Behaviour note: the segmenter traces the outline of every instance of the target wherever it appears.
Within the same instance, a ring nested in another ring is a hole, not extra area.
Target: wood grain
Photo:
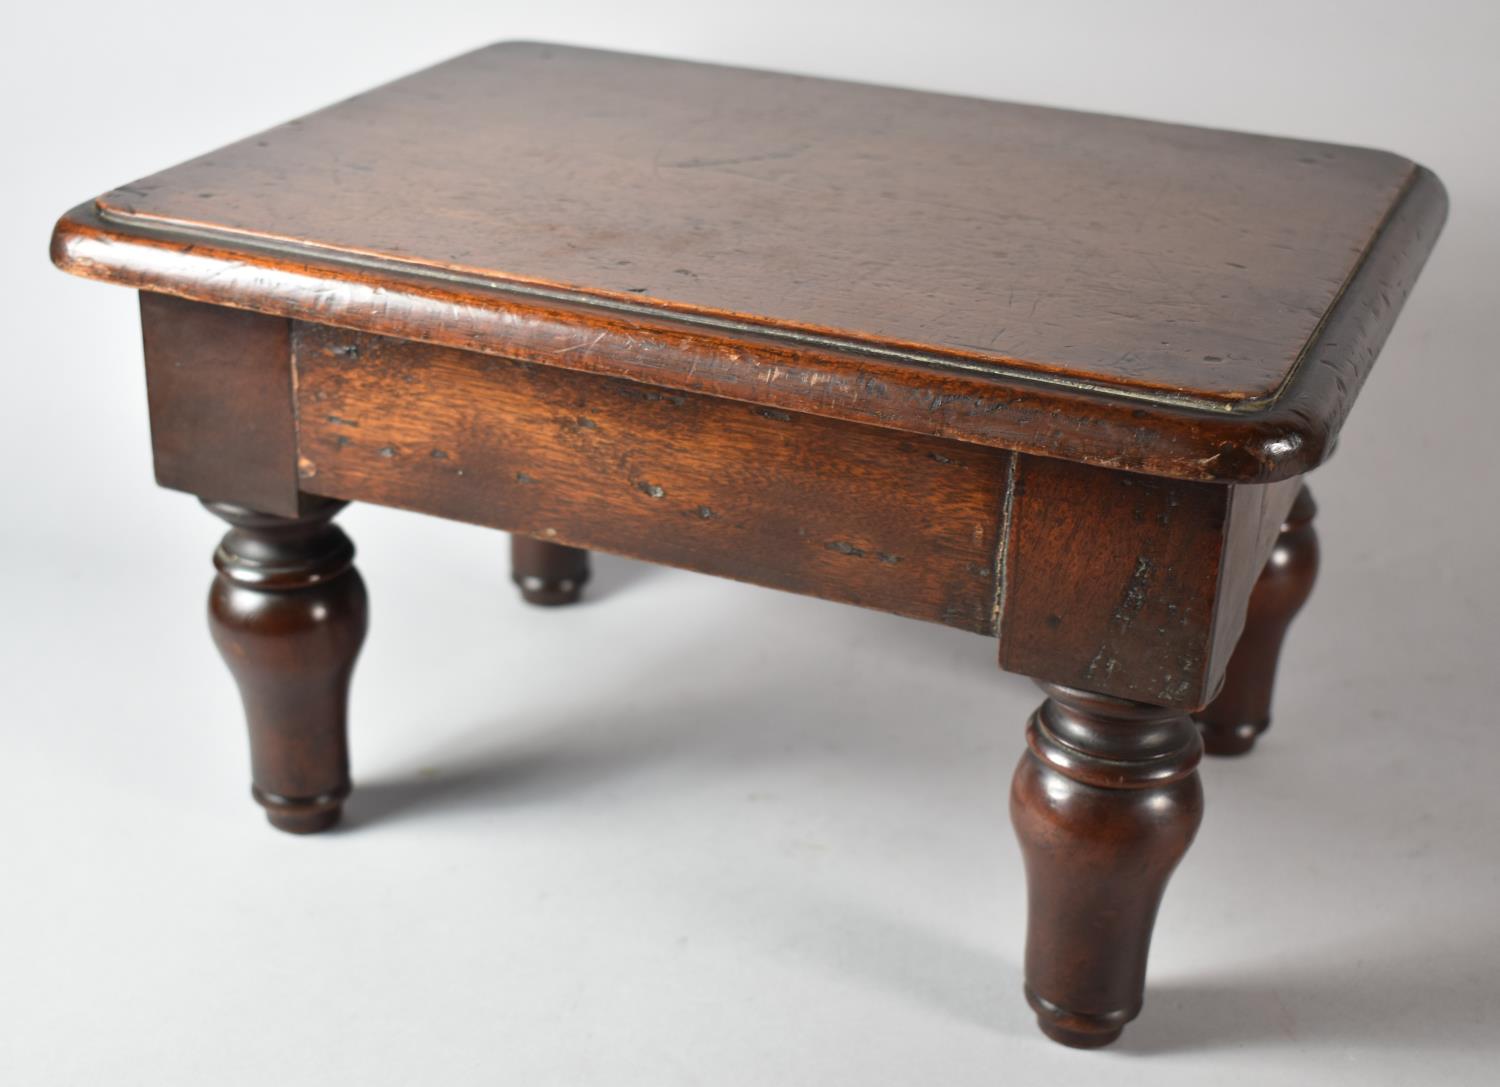
[[[1028,722],[1027,751],[1016,770],[1011,791],[1011,816],[1025,862],[1028,890],[1025,992],[1045,1034],[1064,1045],[1090,1049],[1112,1043],[1142,1007],[1149,947],[1158,910],[1169,877],[1191,844],[1203,817],[1203,796],[1197,768],[1203,748],[1193,721],[1180,713],[1053,684],[1042,684],[1048,698]]]
[[[1378,151],[547,45],[508,43],[475,52],[110,192],[98,200],[105,213],[360,256],[394,258],[438,271],[579,291],[614,300],[935,351],[1116,386],[1178,392],[1226,402],[1267,396],[1282,384],[1414,172],[1412,162]]]
[[[554,542],[628,555],[992,634],[999,514],[1008,456],[999,452],[496,358],[299,323],[294,330],[302,487],[315,494],[403,507],[509,530]]]
[[[1243,624],[1252,587],[1271,550],[1298,483],[1224,486],[1107,471],[1068,462],[1019,456],[1008,499],[999,628],[1001,668],[1044,680],[1164,707],[1198,709],[1217,691]]]
[[[295,516],[299,509],[289,321],[143,292],[140,301],[155,472],[158,484],[212,500],[232,502],[283,516]]]
[[[1448,202],[1431,172],[1383,152],[552,46],[516,43],[481,50],[108,193],[64,215],[53,232],[52,260],[67,271],[140,289],[157,479],[197,494],[232,526],[216,553],[209,626],[241,692],[250,729],[255,795],[276,827],[305,834],[332,826],[349,791],[345,707],[368,610],[350,542],[329,521],[346,499],[379,503],[513,531],[516,583],[537,604],[575,601],[595,548],[999,636],[1000,666],[1037,677],[1047,692],[1013,783],[1012,813],[1029,874],[1027,995],[1048,1035],[1069,1045],[1108,1045],[1139,1009],[1156,906],[1201,817],[1200,734],[1188,714],[1225,692],[1201,717],[1215,744],[1246,744],[1264,723],[1281,633],[1311,586],[1317,552],[1300,477],[1325,459],[1441,228]]]
[[[1304,472],[1322,460],[1440,227],[1447,202],[1435,178],[1404,160],[1377,152],[555,47],[517,46],[485,49],[114,192],[59,222],[53,258],[69,271],[221,304],[619,376],[797,411],[1160,475],[1228,482],[1279,479]]]
[[[249,734],[252,762],[252,794],[273,826],[293,834],[315,833],[335,825],[350,789],[347,725],[348,695],[353,669],[368,626],[368,601],[362,579],[353,565],[354,546],[331,520],[344,503],[312,500],[299,517],[277,517],[228,503],[206,502],[208,509],[232,525],[213,555],[217,573],[209,593],[209,627],[215,642],[239,689]]]
[[[1207,752],[1216,755],[1240,755],[1248,752],[1270,724],[1275,680],[1284,640],[1291,623],[1311,595],[1319,568],[1320,550],[1313,522],[1317,509],[1307,488],[1301,487],[1279,530],[1271,554],[1258,576],[1249,598],[1243,632],[1237,639],[1220,637],[1216,644],[1234,649],[1226,669],[1224,686],[1212,703],[1197,714]]]

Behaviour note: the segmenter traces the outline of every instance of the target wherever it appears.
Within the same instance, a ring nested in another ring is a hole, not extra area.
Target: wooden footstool
[[[1245,752],[1265,726],[1281,636],[1310,591],[1318,557],[1304,475],[1324,460],[1441,226],[1447,201],[1431,172],[1383,152],[536,44],[486,48],[113,191],[61,218],[51,255],[68,272],[139,288],[157,481],[197,495],[232,526],[216,552],[210,627],[241,691],[249,723],[255,795],[276,827],[301,834],[332,826],[348,793],[345,694],[366,627],[366,597],[348,538],[329,520],[347,500],[375,502],[512,531],[520,590],[536,604],[576,600],[591,547],[922,619],[997,638],[1000,667],[1038,678],[1047,696],[1031,720],[1011,799],[1031,892],[1025,992],[1048,1036],[1072,1046],[1106,1045],[1140,1010],[1148,945],[1161,892],[1201,820],[1200,751]]]

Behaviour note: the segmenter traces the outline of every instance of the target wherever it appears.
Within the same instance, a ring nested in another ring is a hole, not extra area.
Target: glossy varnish
[[[53,254],[69,270],[171,294],[901,429],[1157,474],[1226,481],[1266,480],[1303,472],[1321,461],[1440,226],[1446,201],[1435,178],[1409,161],[1381,152],[558,47],[513,44],[482,50],[108,193],[60,222]]]
[[[67,271],[139,288],[157,480],[198,496],[231,526],[215,553],[209,626],[240,691],[250,738],[253,793],[278,829],[310,833],[333,825],[351,788],[346,705],[368,611],[350,540],[330,520],[348,500],[398,507],[512,531],[512,579],[532,604],[567,605],[582,597],[594,548],[905,615],[997,638],[1000,667],[1035,677],[1045,690],[1012,783],[1011,812],[1028,874],[1025,994],[1048,1036],[1071,1046],[1107,1045],[1140,1010],[1157,907],[1202,818],[1201,751],[1243,752],[1265,726],[1285,631],[1311,592],[1319,557],[1303,475],[1324,460],[1434,241],[1447,207],[1441,184],[1413,162],[1381,152],[550,46],[489,47],[113,191],[63,216],[52,255]]]

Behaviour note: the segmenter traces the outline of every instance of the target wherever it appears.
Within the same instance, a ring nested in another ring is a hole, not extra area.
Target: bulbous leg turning
[[[589,554],[585,550],[513,534],[511,538],[512,579],[519,588],[525,602],[541,606],[555,606],[574,603],[580,599],[582,588],[589,578]]]
[[[214,555],[217,572],[209,594],[209,622],[214,641],[238,685],[247,720],[252,758],[252,793],[274,827],[292,833],[313,833],[335,825],[350,789],[346,725],[349,682],[367,628],[367,598],[363,583],[353,564],[354,548],[346,535],[329,521],[343,502],[319,501],[299,518],[283,518],[228,504],[205,502],[206,507],[232,525]]]
[[[1202,730],[1206,750],[1213,755],[1246,754],[1269,726],[1274,681],[1284,639],[1292,620],[1311,595],[1319,564],[1319,546],[1312,523],[1317,509],[1305,485],[1299,492],[1276,541],[1271,556],[1252,590],[1244,630],[1227,667],[1224,686],[1216,699],[1196,715]]]
[[[1158,907],[1169,877],[1191,842],[1202,818],[1202,792],[1196,768],[1203,750],[1197,728],[1186,714],[1052,684],[1041,684],[1048,696],[1028,725],[1028,748],[1012,780],[1011,815],[1025,861],[1029,898],[1025,993],[1044,1033],[1064,1045],[1089,1048],[1112,1043],[1141,1009],[1149,947]]]

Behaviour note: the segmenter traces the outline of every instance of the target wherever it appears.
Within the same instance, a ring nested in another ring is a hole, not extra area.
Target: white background
[[[7,1084],[801,1084],[1192,1083],[1491,1083],[1500,1053],[1500,813],[1497,802],[1496,374],[1500,5],[1489,3],[783,3],[203,3],[20,5],[8,10],[0,43],[4,350],[0,374],[0,1082]],[[1114,1050],[1078,1054],[1044,1042],[1019,996],[1024,894],[1005,793],[1035,689],[993,669],[994,643],[941,628],[605,558],[587,607],[526,611],[507,584],[502,535],[368,507],[346,511],[375,611],[353,701],[356,787],[345,830],[304,841],[269,831],[250,802],[237,698],[204,632],[203,599],[220,525],[187,497],[153,488],[134,299],[130,292],[65,278],[45,261],[54,217],[97,192],[489,40],[543,38],[1384,147],[1423,161],[1447,182],[1453,207],[1446,233],[1316,488],[1326,568],[1292,635],[1275,728],[1251,759],[1206,764],[1207,823],[1167,895],[1144,1013]]]

